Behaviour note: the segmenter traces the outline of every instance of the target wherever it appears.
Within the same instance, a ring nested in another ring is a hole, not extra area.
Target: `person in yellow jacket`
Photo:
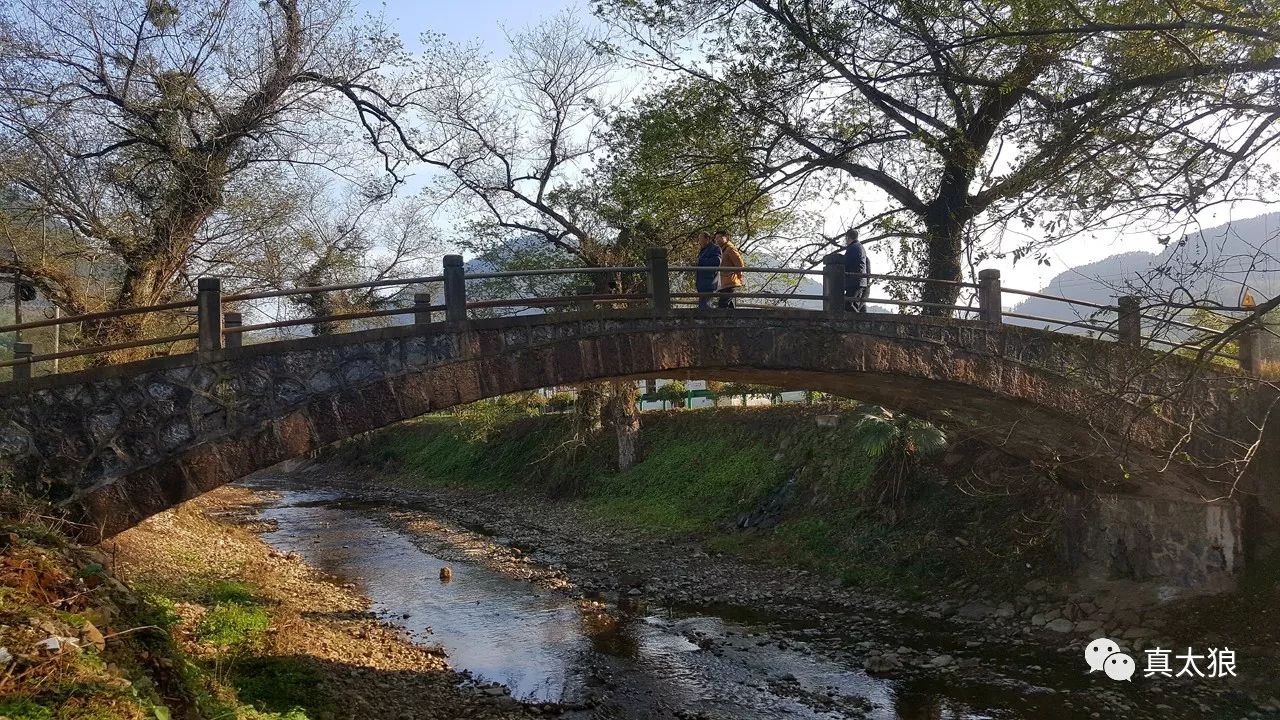
[[[744,273],[736,270],[727,270],[721,272],[718,292],[721,296],[718,301],[718,308],[735,308],[734,293],[744,285]],[[728,230],[721,229],[716,231],[714,235],[714,240],[720,247],[722,251],[721,267],[732,267],[741,268],[746,266],[741,251],[731,242]]]

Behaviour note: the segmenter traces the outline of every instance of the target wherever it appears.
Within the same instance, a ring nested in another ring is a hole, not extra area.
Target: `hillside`
[[[1128,294],[1173,296],[1184,302],[1207,300],[1233,306],[1240,302],[1242,287],[1247,287],[1258,301],[1280,294],[1280,213],[1271,213],[1203,230],[1171,243],[1160,253],[1128,252],[1065,270],[1051,280],[1041,293],[1104,304],[1113,303],[1117,296]],[[1064,304],[1037,298],[1028,298],[1012,307],[1015,312],[1057,319],[1077,319],[1080,312]],[[1036,325],[1030,321],[1010,319],[1019,324]]]

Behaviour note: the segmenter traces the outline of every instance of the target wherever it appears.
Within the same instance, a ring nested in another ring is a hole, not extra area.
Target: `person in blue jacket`
[[[870,288],[870,278],[864,276],[871,273],[869,258],[865,248],[859,240],[859,235],[857,229],[850,229],[845,236],[847,242],[844,253],[846,310],[862,313],[866,313],[866,301],[869,296]]]
[[[697,267],[717,268],[717,270],[695,271],[695,290],[700,294],[698,302],[699,309],[711,309],[712,298],[719,288],[719,268],[722,262],[723,256],[722,250],[709,232],[703,231],[698,233],[697,238],[701,246],[697,261]]]

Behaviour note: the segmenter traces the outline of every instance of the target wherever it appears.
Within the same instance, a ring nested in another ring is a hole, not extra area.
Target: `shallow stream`
[[[578,709],[567,716],[614,718],[864,718],[915,720],[1078,717],[1043,687],[1044,696],[1021,687],[979,686],[923,681],[897,682],[873,677],[857,666],[846,666],[797,637],[794,621],[784,630],[780,624],[709,608],[677,609],[623,599],[605,609],[467,560],[479,535],[458,529],[441,533],[406,531],[389,516],[406,512],[404,504],[383,504],[341,488],[300,489],[286,478],[259,476],[245,484],[252,489],[273,492],[260,517],[275,527],[263,537],[278,550],[296,552],[311,565],[357,586],[372,599],[374,613],[405,628],[420,643],[442,646],[454,668],[469,673],[478,684],[502,683],[516,698],[563,703]],[[442,582],[439,570],[448,565],[452,579]],[[459,542],[460,534],[473,536],[465,543]]]

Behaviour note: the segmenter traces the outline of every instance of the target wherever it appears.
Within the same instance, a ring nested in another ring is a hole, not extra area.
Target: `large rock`
[[[971,603],[962,607],[957,611],[956,615],[965,619],[976,620],[988,618],[994,614],[996,610],[992,606],[980,603]]]
[[[1047,623],[1046,628],[1055,632],[1062,633],[1070,633],[1074,628],[1074,623],[1068,619],[1059,617]]]

